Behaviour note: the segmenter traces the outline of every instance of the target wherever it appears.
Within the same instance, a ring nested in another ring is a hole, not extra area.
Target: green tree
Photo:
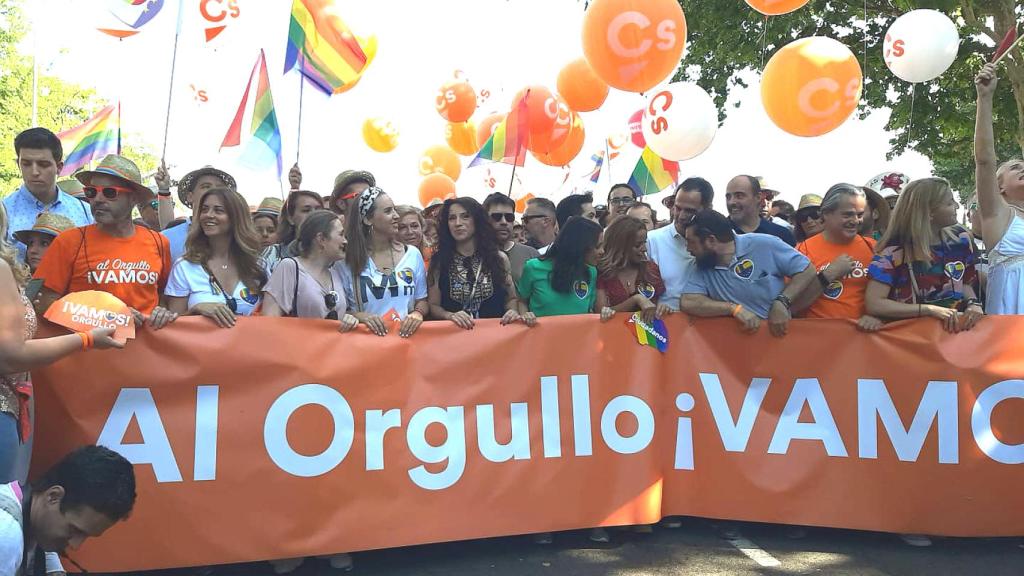
[[[745,85],[739,73],[759,70],[777,49],[796,39],[811,36],[827,36],[845,43],[860,59],[866,76],[860,111],[861,118],[882,108],[892,111],[887,127],[892,133],[888,154],[889,159],[911,148],[931,158],[937,174],[947,178],[966,197],[974,188],[973,140],[975,100],[974,75],[1009,28],[1015,25],[1022,11],[1015,7],[1015,0],[867,0],[867,28],[865,32],[865,0],[815,0],[791,14],[766,18],[740,1],[680,0],[690,27],[685,61],[675,80],[696,81],[716,98],[722,122],[728,113],[726,103],[730,89]],[[897,16],[917,8],[933,8],[950,16],[960,27],[961,43],[958,58],[947,72],[934,81],[914,86],[895,77],[885,66],[882,53],[885,33]],[[1004,59],[1003,80],[996,98],[994,113],[999,157],[1007,159],[1021,155],[1024,144],[1024,57],[1019,49]],[[837,155],[837,169],[841,168],[841,156]]]
[[[0,0],[0,150],[0,196],[10,193],[20,185],[21,179],[13,146],[15,136],[32,125],[32,83],[33,65],[31,57],[19,52],[18,47],[29,31],[21,7],[24,0]],[[38,124],[57,132],[74,127],[84,121],[107,104],[98,98],[93,89],[66,82],[57,77],[39,74],[38,83]],[[123,152],[138,163],[144,174],[153,173],[158,160],[145,147],[126,147]]]

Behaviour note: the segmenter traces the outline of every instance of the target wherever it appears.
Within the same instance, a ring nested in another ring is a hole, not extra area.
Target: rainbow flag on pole
[[[91,162],[100,159],[109,154],[120,154],[121,145],[118,106],[110,105],[101,110],[82,124],[74,128],[61,132],[57,135],[60,140],[65,153],[64,166],[60,174],[62,176],[71,175]]]
[[[528,136],[528,117],[527,98],[529,91],[527,92],[498,126],[470,164],[470,167],[478,165],[485,161],[490,161],[511,164],[520,167],[524,166],[526,153],[526,143]]]
[[[275,156],[278,178],[282,173],[282,155],[281,136],[271,92],[267,67],[264,52],[261,50],[248,82],[239,107],[221,145],[221,149],[240,145],[243,120],[249,104],[250,91],[258,75],[257,87],[253,105],[249,132],[251,136],[251,143],[259,143],[266,146],[261,151],[265,159],[267,151]]]
[[[342,92],[354,85],[376,54],[376,39],[373,35],[365,39],[356,37],[337,14],[333,0],[293,0],[284,68],[285,73],[296,68],[315,86],[328,95]]]
[[[630,177],[629,183],[634,189],[640,191],[641,195],[648,195],[655,194],[675,184],[678,178],[679,165],[677,161],[664,160],[646,146]]]

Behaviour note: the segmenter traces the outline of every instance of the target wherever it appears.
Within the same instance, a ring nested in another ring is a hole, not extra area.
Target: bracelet
[[[823,289],[827,289],[831,283],[827,278],[824,273],[824,271],[819,271],[816,276],[819,282]]]
[[[158,189],[157,193],[159,196],[166,197],[170,197],[172,192],[168,189]]]
[[[85,351],[89,350],[92,346],[92,338],[90,333],[86,332],[80,332],[76,334],[81,338],[82,342],[82,350]]]
[[[733,309],[731,313],[732,318],[733,317],[737,317],[737,316],[743,309],[742,305],[738,304],[736,304]]]

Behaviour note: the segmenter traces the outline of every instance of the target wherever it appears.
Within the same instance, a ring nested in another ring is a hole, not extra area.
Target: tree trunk
[[[1019,46],[1002,60],[1006,68],[1008,78],[1016,104],[1017,114],[1017,127],[1015,137],[1022,154],[1024,156],[1024,58]],[[993,12],[996,37],[1000,39],[1012,27],[1017,27],[1017,21],[1014,6],[1014,0],[1001,0]]]

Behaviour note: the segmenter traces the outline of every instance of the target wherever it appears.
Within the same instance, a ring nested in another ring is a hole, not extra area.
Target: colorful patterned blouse
[[[933,259],[931,263],[913,262],[913,278],[916,282],[917,290],[915,295],[910,268],[904,260],[904,251],[898,239],[894,239],[874,257],[868,272],[871,279],[890,286],[889,299],[903,303],[929,304],[947,307],[954,307],[965,298],[964,290],[967,285],[977,288],[976,256],[971,235],[961,226],[956,225],[942,230],[942,241],[931,247]]]

